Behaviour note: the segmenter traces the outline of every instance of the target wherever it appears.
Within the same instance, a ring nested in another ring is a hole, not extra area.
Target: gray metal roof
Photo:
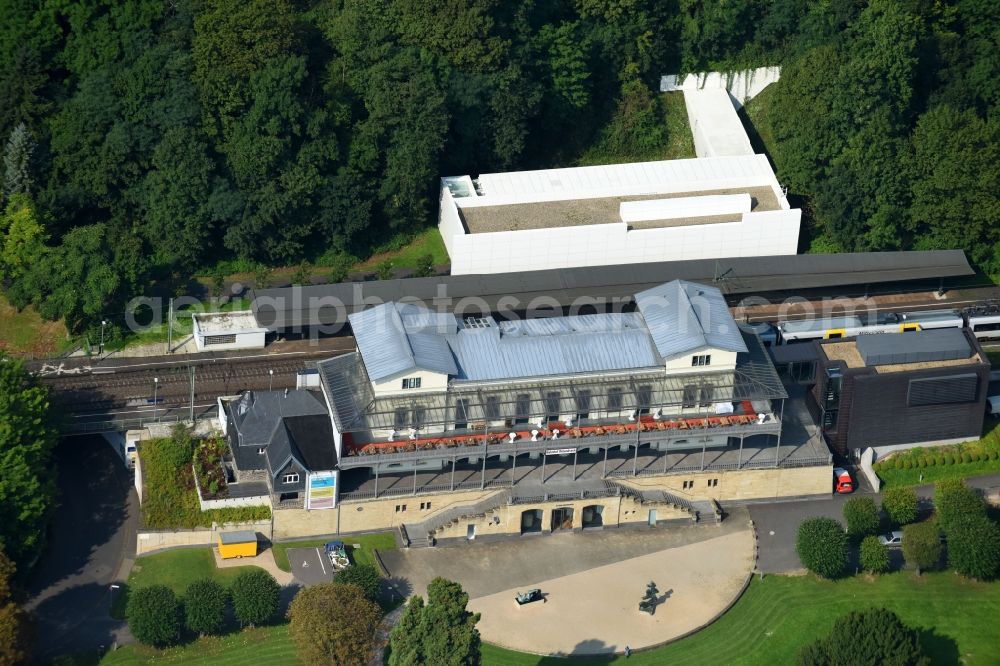
[[[305,326],[342,326],[346,315],[359,311],[373,303],[415,299],[429,305],[445,301],[445,310],[454,311],[459,300],[470,297],[494,313],[503,307],[516,311],[525,309],[536,296],[567,306],[582,297],[601,299],[630,299],[633,294],[677,278],[719,286],[727,295],[789,290],[797,292],[806,289],[966,276],[973,274],[962,250],[856,253],[695,260],[534,271],[504,274],[445,276],[254,290],[251,307],[259,324],[275,331]],[[513,295],[517,303],[508,303]]]
[[[736,352],[746,352],[747,348],[720,291],[716,288],[680,280],[675,281],[635,294],[635,300],[639,311],[643,317],[658,351],[662,357],[668,358],[706,347],[711,347]]]
[[[641,317],[635,314],[608,314],[550,318],[498,323],[489,318],[490,325],[483,328],[466,328],[447,338],[460,368],[457,379],[475,381],[549,376],[656,367],[662,362],[655,350]]]
[[[966,359],[972,355],[972,348],[963,330],[959,329],[938,329],[903,333],[860,336],[856,341],[856,348],[867,366]]]
[[[257,537],[255,532],[248,530],[237,530],[239,531],[223,532],[219,533],[219,539],[221,543],[226,545],[253,542],[257,542]]]
[[[457,373],[455,362],[442,335],[456,328],[454,315],[434,312],[428,309],[408,304],[384,303],[364,311],[350,315],[351,325],[355,332],[355,338],[371,379],[377,381],[411,369],[422,369],[452,375]]]

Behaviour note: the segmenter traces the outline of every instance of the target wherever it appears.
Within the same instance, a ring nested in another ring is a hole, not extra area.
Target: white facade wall
[[[739,222],[634,230],[629,231],[624,223],[458,235],[452,236],[450,254],[453,275],[500,273],[547,269],[731,257],[793,255],[797,250],[801,213],[799,209],[746,213]]]
[[[735,370],[737,357],[737,352],[706,347],[700,350],[683,354],[666,360],[665,369],[668,374],[676,373],[681,374],[688,374],[701,371],[712,372],[717,372],[723,369]],[[692,358],[699,355],[711,355],[710,366],[692,367]]]
[[[266,331],[263,329],[258,330],[217,333],[209,331],[204,331],[196,330],[195,337],[197,348],[202,351],[216,351],[242,349],[255,349],[264,348]],[[222,344],[205,344],[205,337],[213,335],[235,335],[235,342]]]
[[[412,369],[391,376],[378,382],[373,382],[372,386],[375,396],[379,397],[392,394],[405,395],[417,395],[423,393],[439,392],[447,390],[448,378],[446,374],[436,373],[424,370]],[[422,381],[419,389],[402,389],[402,382],[403,378],[418,378]]]
[[[464,235],[465,231],[456,206],[455,200],[446,186],[442,186],[439,204],[439,230],[447,250],[450,256],[454,256],[453,251],[453,237],[457,235]]]
[[[729,90],[738,109],[745,103],[760,93],[764,88],[780,79],[781,67],[763,67],[754,69],[731,72],[705,72],[686,75],[681,82],[678,75],[665,75],[661,77],[660,92],[667,92],[688,90],[721,89]]]

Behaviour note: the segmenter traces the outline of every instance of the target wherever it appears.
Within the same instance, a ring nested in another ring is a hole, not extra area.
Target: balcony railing
[[[533,440],[531,431],[514,431],[515,437],[513,441],[503,433],[453,437],[441,436],[391,442],[383,442],[347,446],[339,465],[341,469],[369,467],[386,463],[458,458],[475,458],[486,455],[513,455],[550,450],[554,448],[571,448],[606,447],[651,442],[669,442],[694,437],[716,435],[734,437],[781,433],[781,420],[769,413],[761,423],[756,416],[707,417],[686,419],[660,420],[645,417],[641,422],[606,426],[569,427],[565,430],[554,428],[539,429]],[[692,451],[701,446],[691,446]]]

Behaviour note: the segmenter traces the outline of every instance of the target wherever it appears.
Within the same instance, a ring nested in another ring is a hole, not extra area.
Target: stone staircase
[[[404,545],[411,547],[428,547],[434,544],[435,535],[442,530],[472,518],[480,519],[487,518],[497,515],[500,508],[510,503],[510,492],[505,490],[473,503],[463,504],[450,507],[420,523],[409,523],[400,526],[400,531]]]
[[[666,505],[689,514],[693,522],[698,522],[703,512],[707,515],[712,515],[711,505],[715,500],[689,500],[665,491],[652,489],[648,490],[641,490],[610,480],[605,480],[605,484],[613,494],[631,497],[638,503],[644,505]],[[717,521],[722,519],[717,517]]]

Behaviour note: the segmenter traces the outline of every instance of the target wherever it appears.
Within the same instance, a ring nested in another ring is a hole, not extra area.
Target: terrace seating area
[[[472,425],[485,431],[481,433],[408,438],[397,441],[375,442],[355,444],[345,435],[344,456],[380,455],[479,446],[485,444],[496,444],[520,441],[539,441],[586,438],[654,431],[689,431],[710,430],[735,426],[743,426],[774,420],[773,414],[763,414],[763,421],[748,400],[738,403],[737,413],[723,415],[687,418],[669,418],[659,419],[646,414],[634,422],[598,425],[571,426],[563,422],[551,422],[540,428],[517,428],[490,433],[486,431],[486,423]]]

